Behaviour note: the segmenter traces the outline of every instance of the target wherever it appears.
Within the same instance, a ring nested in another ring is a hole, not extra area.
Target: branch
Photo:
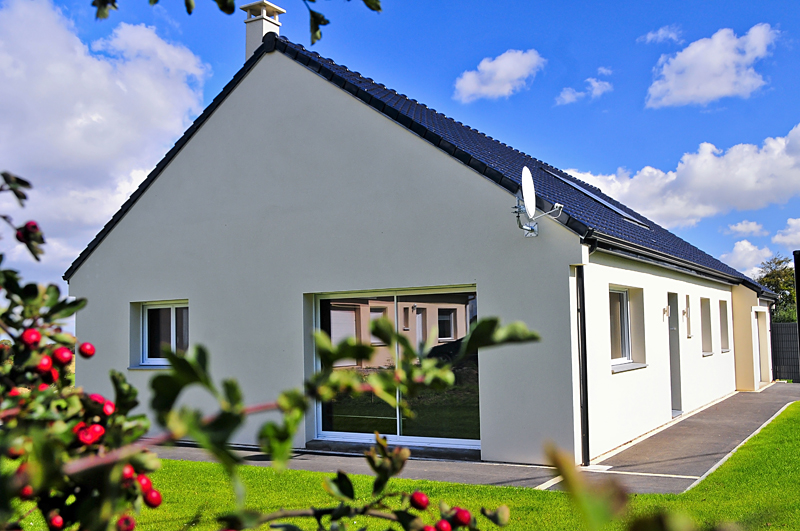
[[[63,473],[68,476],[76,474],[99,467],[113,464],[135,455],[152,447],[175,441],[177,436],[171,431],[167,431],[157,436],[149,439],[144,443],[135,443],[115,449],[101,456],[89,456],[72,461],[64,465]],[[276,401],[252,406],[243,409],[243,413],[247,415],[279,409]],[[204,418],[203,422],[206,426],[216,420],[218,414]]]
[[[0,421],[13,417],[20,413],[21,409],[18,407],[13,407],[15,408],[11,408],[4,410],[0,411]]]
[[[316,518],[332,514],[335,510],[334,508],[326,509],[315,509],[286,510],[281,510],[259,517],[259,523],[262,524],[280,519],[305,517]],[[350,516],[361,515],[392,521],[399,521],[396,515],[392,513],[387,513],[369,508],[373,505],[370,504],[359,509],[351,508]]]

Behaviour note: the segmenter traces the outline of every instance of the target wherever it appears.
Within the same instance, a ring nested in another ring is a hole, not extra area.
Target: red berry
[[[29,347],[33,347],[38,345],[41,340],[41,333],[36,329],[30,328],[25,330],[22,334],[21,338],[23,342]]]
[[[79,348],[79,353],[85,358],[91,358],[95,353],[95,346],[90,343],[86,342],[81,344]]]
[[[114,403],[110,401],[106,401],[104,405],[103,406],[103,411],[106,416],[108,416],[112,415],[115,411],[115,405]]]
[[[36,370],[41,373],[49,372],[51,370],[53,363],[52,358],[48,355],[43,355],[36,367]]]
[[[470,523],[472,518],[470,512],[464,509],[456,508],[454,516],[454,519],[457,524],[461,526],[468,526]]]
[[[91,394],[87,397],[91,400],[98,403],[99,404],[104,404],[106,400],[102,395],[98,394]]]
[[[60,529],[63,527],[64,521],[60,515],[56,514],[51,516],[48,522],[50,529]]]
[[[81,421],[72,428],[73,433],[77,434],[86,427],[86,423],[82,421]]]
[[[10,390],[8,394],[9,397],[13,397],[20,396],[21,393],[20,389],[15,387]]]
[[[146,493],[152,490],[152,482],[145,474],[141,474],[136,477],[136,481],[139,483],[142,493]]]
[[[116,524],[117,531],[134,531],[135,527],[135,521],[133,517],[129,515],[122,515],[118,520]]]
[[[47,376],[46,380],[48,380],[52,383],[54,383],[59,380],[59,375],[58,371],[54,368],[51,368],[48,375]]]
[[[434,527],[429,525],[425,525],[427,526],[424,526],[422,531],[436,531]]]
[[[49,389],[49,385],[45,383],[43,383],[38,386],[38,391],[42,392],[47,390]]]
[[[162,498],[161,494],[158,490],[151,488],[144,496],[144,501],[146,505],[152,508],[157,508],[162,502]]]
[[[133,466],[129,464],[127,464],[123,466],[122,473],[122,479],[126,481],[129,480],[133,479],[135,476],[135,470]]]
[[[17,230],[16,233],[16,238],[19,242],[26,243],[27,239],[25,236],[24,232],[21,230]]]
[[[28,232],[35,233],[39,232],[40,230],[37,223],[34,221],[28,221],[25,225],[24,227]]]
[[[85,428],[78,432],[78,438],[81,443],[85,445],[90,445],[97,441],[93,436],[89,430]]]
[[[422,511],[428,508],[429,503],[429,499],[427,495],[419,491],[415,491],[410,498],[410,505],[414,508]]]
[[[447,520],[441,520],[436,523],[435,528],[436,531],[452,531],[452,528],[450,524]]]
[[[68,365],[71,361],[73,356],[72,352],[67,348],[62,346],[57,348],[53,353],[53,360],[58,364],[62,366]]]
[[[31,485],[26,485],[21,488],[19,495],[20,498],[24,500],[28,500],[32,498],[34,493],[33,489]]]
[[[78,437],[81,442],[86,445],[94,444],[96,442],[104,435],[105,431],[104,427],[98,424],[92,424],[78,432]]]
[[[20,447],[12,447],[7,449],[6,454],[10,459],[16,459],[23,456],[24,454],[24,450]]]

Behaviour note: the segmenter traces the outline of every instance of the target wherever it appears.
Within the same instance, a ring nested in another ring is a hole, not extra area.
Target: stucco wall
[[[601,252],[594,252],[590,258],[590,264],[585,267],[585,283],[587,318],[587,341],[590,449],[593,458],[671,420],[672,416],[668,315],[664,311],[668,304],[668,293],[676,293],[681,314],[689,294],[693,336],[687,337],[685,315],[679,319],[681,394],[683,412],[687,412],[702,406],[735,390],[733,334],[729,352],[721,352],[719,300],[728,301],[728,327],[731,331],[731,286]],[[610,338],[609,290],[611,286],[628,288],[641,294],[641,312],[645,336],[641,346],[633,348],[634,360],[646,363],[647,367],[612,374]],[[710,299],[713,354],[704,356],[702,351],[700,305],[700,297]]]
[[[72,278],[69,293],[90,299],[89,306],[77,316],[77,335],[96,344],[99,354],[89,363],[78,361],[77,383],[108,394],[107,370],[128,368],[132,337],[139,333],[131,318],[137,302],[188,298],[191,342],[209,346],[215,378],[238,377],[249,403],[273,399],[279,390],[299,384],[313,365],[309,337],[314,293],[475,284],[480,316],[499,315],[504,321],[521,320],[543,333],[542,343],[483,352],[480,356],[481,443],[483,459],[535,463],[542,462],[542,442],[550,439],[572,452],[574,437],[569,275],[569,264],[581,261],[579,238],[551,220],[541,219],[539,238],[524,239],[511,213],[512,195],[278,52],[265,56],[176,157]],[[155,370],[126,371],[148,402],[147,382]],[[251,422],[236,436],[236,442],[251,443],[263,417]],[[298,446],[313,437],[311,420],[296,441]]]

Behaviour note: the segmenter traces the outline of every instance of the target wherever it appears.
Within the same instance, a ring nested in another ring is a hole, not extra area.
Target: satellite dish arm
[[[559,203],[555,203],[552,209],[537,216],[531,217],[529,224],[523,225],[520,218],[520,214],[524,211],[526,211],[526,206],[520,203],[519,198],[517,198],[517,206],[513,209],[516,215],[518,226],[520,229],[526,232],[526,237],[534,236],[538,236],[538,224],[536,220],[548,215],[558,212],[554,217],[558,218],[563,210],[563,205]]]

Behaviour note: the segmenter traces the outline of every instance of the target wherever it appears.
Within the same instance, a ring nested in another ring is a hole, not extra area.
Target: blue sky
[[[800,11],[794,2],[471,2],[384,1],[382,14],[371,13],[358,1],[328,0],[315,4],[331,20],[314,50],[552,165],[568,170],[664,225],[702,249],[747,273],[771,254],[800,248],[800,127],[800,48]],[[0,205],[20,222],[34,217],[50,238],[44,264],[36,266],[22,252],[10,252],[11,263],[33,279],[55,281],[192,121],[244,63],[244,14],[224,15],[213,2],[200,2],[191,17],[176,0],[150,6],[143,0],[125,2],[108,20],[96,21],[89,0],[1,0],[0,5],[0,165],[32,180],[37,187],[27,212],[20,212],[7,202]],[[309,47],[308,14],[301,0],[282,0],[281,35]]]

